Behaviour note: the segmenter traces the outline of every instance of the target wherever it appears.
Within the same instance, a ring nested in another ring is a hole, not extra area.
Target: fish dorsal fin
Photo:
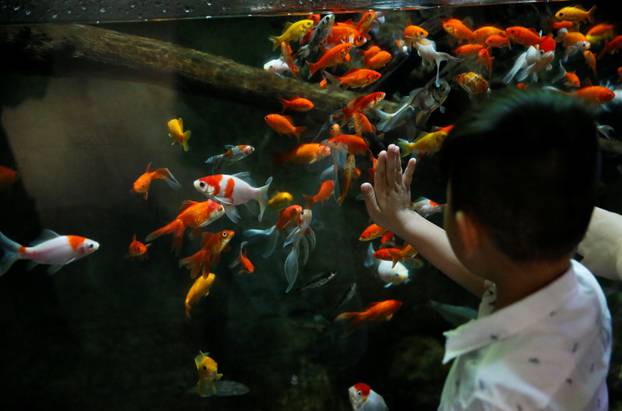
[[[132,241],[132,242],[136,241],[136,234],[133,234]]]
[[[367,309],[370,309],[382,303],[382,301],[376,301],[374,302],[373,302],[369,304]]]
[[[187,200],[183,202],[180,208],[180,211],[183,211],[192,206],[198,203],[197,201]]]
[[[462,23],[470,29],[473,27],[474,27],[474,21],[471,17],[467,17],[463,19],[462,18]]]
[[[30,243],[30,246],[33,247],[47,241],[60,236],[60,234],[48,229],[44,229],[38,237]]]
[[[286,22],[284,26],[284,30],[286,30],[290,28],[293,24],[292,22]]]
[[[242,172],[240,172],[232,175],[232,176],[240,179],[245,181],[249,181],[250,179],[250,173],[246,171]]]
[[[149,172],[151,168],[152,162],[150,162],[147,164],[146,171],[147,172]]]
[[[202,237],[202,246],[204,247],[210,240],[212,238],[217,235],[217,233],[203,232]]]
[[[200,367],[201,362],[206,354],[205,354],[200,351],[199,352],[199,353],[196,357],[195,355],[195,360],[194,358],[196,368],[199,369]]]
[[[224,148],[227,150],[232,149],[236,146],[235,145],[227,144],[225,146],[224,144]]]

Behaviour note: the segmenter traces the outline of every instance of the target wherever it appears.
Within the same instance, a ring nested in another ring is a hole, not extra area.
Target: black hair
[[[552,92],[536,91],[525,92],[512,90],[490,100],[461,118],[447,138],[440,153],[441,168],[447,182],[451,182],[451,206],[453,210],[467,212],[488,230],[500,251],[516,262],[552,261],[572,252],[581,240],[587,229],[595,203],[599,149],[593,111],[576,98]]]

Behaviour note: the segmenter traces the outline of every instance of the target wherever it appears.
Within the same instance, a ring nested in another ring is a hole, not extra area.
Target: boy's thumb
[[[378,215],[380,212],[377,202],[374,189],[369,183],[363,183],[361,186],[361,190],[365,203],[368,213],[372,218]]]

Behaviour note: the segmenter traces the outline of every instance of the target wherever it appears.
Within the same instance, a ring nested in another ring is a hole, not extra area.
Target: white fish
[[[290,292],[296,281],[299,271],[299,258],[302,257],[302,265],[305,266],[308,260],[310,251],[314,249],[316,244],[316,239],[315,234],[310,226],[312,219],[312,211],[309,209],[305,209],[302,215],[301,222],[296,228],[291,231],[283,245],[284,248],[292,245],[284,264],[284,271],[288,286],[285,292]]]
[[[72,235],[60,235],[50,230],[44,230],[43,235],[28,247],[23,246],[13,241],[0,232],[0,246],[5,253],[0,261],[0,276],[6,273],[15,262],[21,259],[30,260],[32,266],[39,264],[50,265],[48,272],[53,275],[64,266],[68,264],[93,253],[98,250],[100,244],[95,241],[84,237]]]
[[[425,218],[427,218],[434,214],[441,213],[443,210],[443,205],[435,203],[430,200],[426,198],[422,197],[422,198],[412,204],[412,209],[421,215]]]
[[[396,285],[407,284],[410,280],[410,273],[407,267],[398,261],[394,266],[392,261],[388,261],[380,260],[374,257],[375,251],[371,242],[368,247],[367,257],[364,264],[365,267],[376,267],[379,278],[385,283],[385,289]]]
[[[545,52],[531,45],[527,50],[518,56],[513,67],[506,75],[503,80],[508,85],[515,77],[518,82],[525,81],[530,75],[534,82],[538,82],[538,73],[545,70],[548,71],[552,69],[552,65],[551,64],[555,57],[555,52],[553,51]]]
[[[225,151],[224,153],[211,156],[205,161],[206,164],[210,164],[226,162],[234,162],[239,161],[247,157],[252,154],[255,150],[253,146],[249,145],[225,145]]]
[[[369,385],[362,383],[357,383],[349,388],[348,392],[351,405],[353,411],[388,411],[389,409],[382,396],[371,389]]]
[[[263,67],[265,71],[267,71],[278,75],[282,75],[291,72],[286,62],[281,59],[282,58],[278,58],[269,61],[265,63]]]
[[[436,45],[434,41],[424,38],[415,43],[415,47],[417,48],[418,54],[421,58],[424,66],[436,65],[436,78],[435,83],[436,87],[440,87],[440,64],[444,61],[448,62],[452,61],[456,62],[461,60],[461,59],[444,52],[438,52],[436,49]]]
[[[304,46],[300,48],[296,54],[297,57],[302,58],[308,58],[312,52],[313,53],[319,50],[320,46],[322,46],[331,32],[335,21],[335,14],[328,14],[322,18],[313,31],[308,43]]]

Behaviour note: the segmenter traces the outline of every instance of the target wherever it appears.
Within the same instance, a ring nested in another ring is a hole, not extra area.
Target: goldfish
[[[355,44],[349,43],[342,43],[330,49],[324,53],[316,63],[308,63],[310,76],[312,76],[319,71],[330,67],[334,67],[347,62],[350,61],[350,57],[349,52]]]
[[[429,34],[429,32],[423,28],[419,26],[413,25],[409,25],[405,27],[403,32],[403,36],[407,43],[412,47],[414,43],[420,40],[420,39],[427,38]]]
[[[462,57],[476,55],[485,47],[481,44],[476,44],[468,43],[463,45],[462,45],[454,49],[454,54],[455,54]]]
[[[468,27],[461,21],[452,17],[451,19],[445,20],[442,24],[443,29],[451,36],[460,41],[471,41],[473,38],[473,31]]]
[[[376,224],[371,224],[361,233],[359,237],[359,241],[371,241],[378,238],[382,237],[387,231],[386,229]]]
[[[374,106],[385,98],[386,94],[383,92],[374,92],[356,98],[348,102],[345,108],[342,110],[345,117],[347,118],[351,117],[354,113],[359,112],[363,112],[369,109]]]
[[[349,24],[341,22],[336,22],[333,26],[331,33],[328,36],[326,40],[327,44],[341,44],[342,42],[346,42],[353,43],[354,46],[359,47],[365,44],[367,41],[366,37],[364,33],[362,33],[353,26]]]
[[[279,36],[273,36],[268,39],[273,43],[273,49],[277,49],[281,43],[286,42],[298,41],[312,28],[314,24],[313,20],[307,19],[303,19],[293,23],[286,23],[284,32]]]
[[[350,154],[362,155],[369,152],[369,146],[365,139],[360,136],[356,135],[348,134],[341,134],[328,139],[327,142],[330,146],[337,147],[345,147]]]
[[[596,44],[601,42],[601,41],[609,39],[613,37],[614,33],[615,26],[611,24],[602,23],[594,26],[587,31],[586,36],[587,40],[592,44]]]
[[[0,165],[0,190],[5,190],[12,185],[17,181],[18,175],[16,171],[10,168]]]
[[[313,53],[315,53],[323,46],[332,30],[335,20],[335,15],[331,13],[323,17],[316,26],[311,33],[308,43],[299,49],[296,56],[303,58],[308,58]]]
[[[553,40],[553,37],[549,35],[541,38],[541,42],[540,43],[539,48],[541,52],[545,52],[555,51],[556,47],[556,42],[554,38]]]
[[[548,51],[540,50],[533,46],[531,46],[524,52],[518,56],[512,69],[504,76],[503,81],[508,85],[515,77],[519,82],[523,82],[526,79],[531,76],[534,81],[538,81],[538,73],[542,71],[548,71],[552,69],[551,63],[555,57],[555,50]]]
[[[283,154],[279,154],[275,155],[275,160],[277,163],[288,162],[303,164],[312,164],[326,157],[330,156],[331,150],[329,146],[317,143],[307,143],[305,144],[301,144],[291,151]]]
[[[147,258],[148,247],[152,244],[145,244],[137,240],[136,235],[134,234],[131,242],[129,245],[127,257],[140,260],[141,259]]]
[[[374,253],[374,257],[381,260],[392,261],[394,267],[397,262],[402,260],[414,258],[418,253],[410,244],[406,244],[401,248],[394,247],[388,248],[383,248],[378,250]]]
[[[352,117],[352,121],[355,132],[360,135],[366,133],[375,133],[375,127],[370,121],[366,115],[360,112],[355,112]]]
[[[299,78],[300,74],[300,69],[296,64],[295,59],[293,55],[293,50],[288,42],[282,42],[280,48],[281,46],[281,57],[283,61],[287,64],[289,70],[295,78]]]
[[[301,97],[294,97],[289,100],[282,98],[279,99],[283,107],[283,111],[292,110],[290,111],[305,112],[312,110],[314,106],[313,102],[305,98]]]
[[[438,52],[436,49],[436,44],[434,41],[427,39],[422,39],[415,44],[419,56],[421,57],[423,66],[427,67],[433,64],[436,66],[436,78],[434,84],[436,88],[441,88],[440,73],[440,65],[443,61],[450,62],[455,62],[460,61],[460,59],[443,52]]]
[[[341,205],[343,204],[351,186],[352,181],[353,181],[356,175],[357,178],[360,174],[360,170],[357,176],[356,170],[359,170],[356,168],[355,155],[351,153],[347,157],[343,172],[343,182],[340,195],[337,200],[338,204]]]
[[[372,10],[368,10],[362,14],[359,20],[356,25],[357,30],[362,33],[367,33],[371,28],[373,24],[377,21],[378,15],[377,11]]]
[[[230,268],[234,268],[240,265],[240,273],[254,273],[255,267],[251,260],[248,257],[244,249],[248,241],[243,241],[240,246],[240,250],[238,258],[230,265]]]
[[[374,257],[375,251],[371,242],[368,247],[367,257],[363,266],[370,268],[375,268],[380,279],[385,284],[385,288],[390,288],[390,287],[408,283],[410,280],[410,273],[407,267],[398,261],[394,266],[391,261],[378,260]]]
[[[392,56],[389,52],[382,50],[367,60],[365,60],[365,66],[369,69],[373,70],[377,70],[382,68],[390,62],[392,58]]]
[[[346,312],[339,314],[334,321],[349,321],[351,325],[355,327],[364,323],[373,323],[386,321],[390,321],[393,317],[396,311],[401,307],[402,303],[397,300],[387,300],[379,302],[373,303],[365,310],[361,312]]]
[[[443,205],[435,202],[429,199],[423,197],[416,201],[412,205],[412,209],[416,212],[421,215],[425,218],[427,218],[434,214],[442,212],[443,208]]]
[[[222,230],[216,233],[204,232],[202,235],[202,248],[192,255],[179,260],[179,267],[184,267],[191,271],[190,275],[193,279],[200,275],[205,276],[211,268],[215,266],[219,263],[221,254],[235,235],[234,230]]]
[[[322,182],[318,191],[315,195],[303,195],[307,203],[309,208],[313,206],[313,205],[317,203],[321,203],[326,201],[333,195],[334,189],[334,180],[326,180]]]
[[[367,69],[354,69],[341,76],[335,76],[327,72],[323,72],[323,74],[326,78],[329,81],[340,86],[351,88],[360,88],[365,87],[377,81],[382,75],[378,71]],[[320,86],[325,86],[326,82],[322,82]]]
[[[299,259],[302,259],[302,266],[306,265],[309,257],[309,253],[315,248],[316,240],[315,233],[311,227],[312,217],[312,211],[309,209],[304,209],[300,218],[298,225],[289,233],[287,238],[283,245],[284,248],[290,245],[290,249],[284,263],[284,271],[286,280],[288,285],[285,291],[287,294],[292,290],[297,278],[299,270]]]
[[[477,59],[478,64],[479,64],[486,68],[488,72],[488,77],[492,76],[492,67],[494,58],[490,55],[489,51],[487,48],[483,48],[478,52]]]
[[[223,374],[218,373],[218,366],[215,360],[208,356],[209,353],[204,353],[199,350],[199,355],[196,356],[194,360],[198,375],[198,380],[196,389],[200,396],[204,396],[215,395],[216,391],[216,382],[222,379]]]
[[[143,194],[145,200],[147,201],[150,187],[153,180],[164,180],[171,188],[176,189],[182,188],[180,184],[168,168],[162,168],[151,171],[151,163],[148,163],[145,173],[138,177],[133,184],[132,191],[139,194]]]
[[[492,26],[483,26],[473,31],[471,41],[478,43],[484,43],[486,39],[493,35],[506,37],[505,30]]]
[[[539,45],[541,41],[541,36],[533,30],[525,27],[518,26],[507,27],[506,32],[511,41],[518,44],[522,45],[526,47]]]
[[[27,247],[20,244],[10,239],[0,232],[0,247],[3,251],[3,255],[0,261],[0,276],[4,275],[17,260],[29,260],[32,266],[39,264],[49,265],[48,273],[53,274],[57,272],[64,266],[89,255],[97,251],[99,247],[99,243],[88,238],[76,235],[60,235],[50,230],[44,230],[41,236]]]
[[[413,153],[420,155],[432,154],[439,151],[449,132],[447,129],[440,129],[424,135],[412,142],[402,139],[398,139],[398,143],[402,157],[405,157]]]
[[[382,396],[378,394],[369,387],[369,385],[362,383],[357,383],[349,388],[348,391],[350,403],[353,411],[388,411],[389,409]]]
[[[597,6],[594,6],[587,11],[580,7],[571,6],[569,7],[564,7],[555,13],[555,17],[559,20],[566,20],[576,22],[581,22],[585,20],[594,21],[594,17],[593,16]]]
[[[187,228],[196,231],[209,225],[223,216],[225,212],[223,205],[215,201],[209,199],[203,202],[189,201],[185,201],[182,205],[180,212],[173,221],[147,235],[146,241],[150,242],[164,235],[173,234],[172,251],[178,255],[183,245],[184,233]]]
[[[211,164],[223,162],[236,162],[241,160],[247,157],[252,154],[255,150],[254,146],[248,145],[225,145],[225,149],[224,153],[212,156],[208,158],[205,162],[207,164]]]
[[[566,87],[573,88],[580,88],[581,84],[580,80],[576,73],[574,72],[566,72],[564,76],[564,84]]]
[[[608,42],[605,46],[600,52],[598,57],[599,59],[603,57],[607,54],[613,55],[613,54],[618,52],[622,46],[622,35],[618,35]]]
[[[211,175],[195,180],[193,184],[196,190],[207,197],[211,197],[223,204],[227,216],[232,222],[236,223],[241,219],[235,207],[236,206],[245,204],[252,200],[256,201],[259,206],[258,222],[262,220],[265,209],[267,205],[269,188],[272,181],[272,177],[268,178],[263,186],[259,187],[254,187],[245,181],[250,178],[250,174],[246,171],[232,175],[218,174]]]
[[[280,58],[276,58],[278,59],[273,59],[267,62],[263,65],[264,70],[275,74],[280,75],[284,74],[290,71],[289,67],[286,62]]]
[[[555,21],[551,23],[551,28],[555,30],[564,29],[569,29],[574,28],[575,24],[575,22],[567,20],[563,20],[559,21]]]
[[[561,31],[562,34],[559,37],[561,38],[562,42],[565,47],[576,46],[580,44],[584,48],[590,48],[590,43],[585,35],[579,32],[575,31],[567,32]]]
[[[280,208],[284,207],[288,205],[292,202],[294,198],[292,194],[288,192],[276,192],[268,201],[268,206],[274,208]]]
[[[188,142],[191,137],[191,132],[192,131],[188,130],[184,132],[183,127],[183,121],[181,117],[179,118],[175,118],[168,121],[167,124],[169,132],[169,136],[172,140],[171,145],[180,144],[185,152],[189,151],[189,147]]]
[[[217,276],[213,273],[210,273],[206,276],[198,276],[191,287],[188,291],[185,298],[185,315],[187,319],[191,319],[191,313],[192,307],[198,303],[200,299],[209,295],[210,290]]]
[[[362,53],[363,57],[363,60],[366,61],[381,51],[382,51],[380,47],[376,45],[372,45]]]
[[[615,93],[607,87],[601,86],[588,86],[580,89],[574,92],[573,95],[594,103],[605,103],[611,101],[615,97]]]
[[[295,126],[291,117],[278,114],[267,114],[264,118],[267,124],[276,132],[281,135],[295,136],[299,140],[300,136],[305,129],[305,127],[299,126]]]
[[[303,210],[302,206],[295,204],[282,209],[279,213],[277,221],[274,225],[266,229],[251,229],[244,232],[244,237],[251,238],[264,237],[268,245],[262,254],[265,258],[271,255],[275,250],[281,232],[292,229],[302,223],[302,218]]]
[[[489,91],[488,83],[483,77],[478,74],[474,72],[467,72],[459,74],[456,78],[457,83],[470,95],[474,95],[486,93]]]

